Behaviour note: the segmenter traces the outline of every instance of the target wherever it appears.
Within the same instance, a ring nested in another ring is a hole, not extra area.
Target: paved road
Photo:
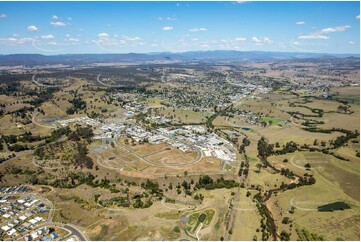
[[[50,125],[47,125],[41,124],[35,121],[36,116],[40,113],[39,112],[35,113],[32,117],[32,123],[38,126],[51,129],[55,129],[58,127],[54,124]]]
[[[59,85],[53,85],[43,84],[37,81],[35,77],[36,77],[36,75],[35,73],[32,77],[32,81],[39,86],[46,87],[59,87]]]
[[[123,87],[126,85],[113,85],[102,82],[100,79],[101,74],[98,74],[97,78],[97,82],[104,86],[111,87]]]
[[[202,158],[203,157],[201,151],[197,149],[197,158],[194,160],[190,162],[182,164],[170,165],[162,165],[154,163],[151,161],[145,158],[146,157],[149,155],[143,156],[141,156],[139,155],[129,148],[124,146],[118,142],[119,135],[115,135],[117,136],[114,136],[114,143],[118,146],[124,149],[129,153],[130,153],[138,158],[143,161],[151,165],[159,167],[170,167],[185,166],[192,165],[199,162]]]

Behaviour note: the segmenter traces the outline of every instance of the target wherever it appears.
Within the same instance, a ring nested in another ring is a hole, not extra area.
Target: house
[[[16,230],[14,228],[12,229],[6,233],[10,236],[11,236],[16,233]]]
[[[34,231],[31,235],[32,239],[36,240],[38,238],[38,234],[35,232]]]
[[[11,229],[9,226],[5,225],[6,226],[2,226],[1,229],[5,231],[7,231]]]
[[[48,236],[44,236],[43,239],[45,241],[51,241],[51,240]]]
[[[56,233],[51,233],[50,236],[52,239],[55,239],[59,237]]]
[[[24,237],[25,241],[32,241],[32,237],[29,235],[28,235]]]
[[[34,224],[38,223],[38,221],[34,219],[30,219],[29,222],[34,225]]]

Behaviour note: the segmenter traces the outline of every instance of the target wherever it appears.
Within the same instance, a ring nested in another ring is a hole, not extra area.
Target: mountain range
[[[4,66],[27,65],[25,66],[62,64],[67,65],[82,65],[98,63],[138,62],[141,63],[159,61],[202,61],[206,62],[219,61],[255,61],[253,62],[264,61],[284,60],[293,59],[332,58],[346,58],[348,57],[359,58],[360,54],[338,54],[316,53],[284,52],[249,51],[217,50],[213,51],[193,51],[178,53],[165,52],[151,53],[135,53],[113,54],[66,54],[52,55],[30,54],[18,54],[0,55],[0,65]]]

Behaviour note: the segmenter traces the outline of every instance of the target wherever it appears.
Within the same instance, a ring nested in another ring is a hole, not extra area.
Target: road
[[[52,88],[56,87],[59,87],[59,85],[53,85],[43,84],[37,81],[35,77],[36,77],[36,75],[35,73],[32,77],[32,82],[33,82],[39,86],[46,87],[54,87]]]
[[[198,241],[200,241],[199,235],[198,235],[203,226],[203,222],[202,224],[201,222],[198,228],[196,234],[196,238],[197,236]]]
[[[111,87],[123,87],[126,85],[112,85],[102,82],[100,79],[101,74],[98,74],[97,78],[97,82],[104,86]]]
[[[197,149],[197,158],[194,160],[190,162],[181,164],[173,165],[162,165],[154,163],[151,161],[145,158],[146,157],[150,155],[142,156],[139,155],[129,148],[120,144],[118,140],[119,136],[120,135],[116,135],[115,137],[114,135],[114,142],[115,144],[123,149],[124,149],[129,153],[135,156],[146,163],[147,163],[153,166],[160,167],[170,167],[185,166],[192,165],[198,163],[202,158],[203,157],[201,151]]]
[[[35,121],[36,116],[40,113],[39,112],[35,113],[32,117],[32,123],[38,126],[50,129],[55,129],[58,127],[54,124],[50,125],[39,124],[39,123]]]
[[[15,157],[9,159],[2,162],[1,164],[3,164],[3,165],[7,163],[15,160],[23,156],[25,156],[33,153],[33,150],[25,150],[27,151],[23,151],[15,156]]]
[[[72,236],[76,236],[79,241],[87,241],[86,237],[84,236],[82,232],[80,232],[75,226],[68,224],[64,224],[55,222],[51,222],[53,223],[51,224],[65,229],[71,232],[71,235],[68,236],[63,239],[64,240]]]

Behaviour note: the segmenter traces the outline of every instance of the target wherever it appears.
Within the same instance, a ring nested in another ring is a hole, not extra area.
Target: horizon
[[[3,31],[0,35],[0,51],[1,55],[14,54],[40,54],[45,55],[88,54],[102,54],[149,53],[164,52],[179,53],[191,51],[212,51],[221,50],[306,53],[329,54],[360,54],[360,18],[359,13],[360,3],[354,1],[340,2],[232,2],[225,2],[0,2],[0,27]]]
[[[137,54],[151,55],[162,54],[179,54],[193,52],[221,52],[219,51],[228,52],[251,52],[270,53],[274,53],[295,54],[316,54],[323,55],[321,54],[328,55],[356,55],[360,56],[360,53],[339,53],[317,52],[308,52],[286,51],[270,51],[264,50],[266,51],[254,50],[224,50],[217,49],[213,50],[195,50],[178,52],[162,51],[156,52],[158,51],[152,52],[133,52],[105,53],[107,52],[99,53],[94,53],[90,52],[84,53],[60,53],[56,54],[56,53],[52,54],[40,53],[20,53],[2,54],[0,53],[1,56],[16,55],[35,55],[50,56],[71,55],[116,55]]]

